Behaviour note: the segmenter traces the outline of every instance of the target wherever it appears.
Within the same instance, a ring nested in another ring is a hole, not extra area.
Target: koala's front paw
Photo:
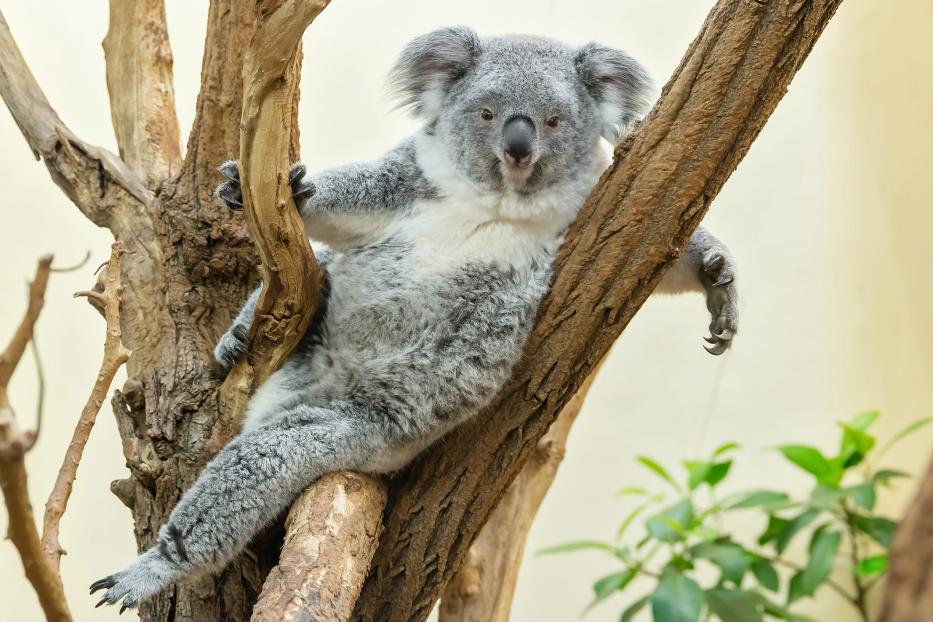
[[[291,187],[294,200],[300,206],[300,202],[314,195],[316,191],[316,187],[306,174],[306,167],[300,162],[293,165],[290,170],[289,181]]]
[[[141,601],[173,583],[182,574],[178,566],[164,558],[154,549],[150,549],[125,570],[96,581],[90,587],[91,595],[102,589],[106,589],[104,596],[94,607],[99,607],[105,604],[114,605],[122,600],[120,611],[121,615],[126,609],[138,607]]]
[[[224,371],[228,371],[247,350],[248,327],[238,324],[233,327],[222,336],[214,350],[214,358],[220,364]]]
[[[238,166],[236,161],[231,160],[224,163],[218,168],[218,172],[228,180],[219,185],[216,191],[218,197],[231,209],[239,210],[243,208],[243,199],[239,176]]]
[[[738,296],[735,281],[735,262],[727,252],[710,251],[704,255],[700,278],[707,292],[707,307],[711,314],[711,321],[709,327],[711,335],[705,339],[710,346],[704,348],[713,355],[720,355],[729,348],[737,331],[738,319]]]

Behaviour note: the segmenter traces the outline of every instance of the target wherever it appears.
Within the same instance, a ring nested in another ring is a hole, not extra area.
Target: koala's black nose
[[[508,120],[503,129],[503,144],[504,158],[508,164],[520,167],[528,166],[531,161],[533,144],[536,135],[534,126],[528,117],[517,116]]]

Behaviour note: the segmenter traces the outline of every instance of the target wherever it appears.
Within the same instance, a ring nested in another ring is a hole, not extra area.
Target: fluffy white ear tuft
[[[634,121],[645,115],[651,107],[653,96],[653,83],[644,67],[625,52],[590,42],[578,51],[575,60],[577,72],[587,89],[596,101],[603,120],[602,135],[614,145],[626,128]]]
[[[401,107],[409,107],[415,115],[430,122],[436,119],[449,88],[472,67],[481,51],[481,41],[473,30],[463,26],[439,29],[416,38],[406,46],[389,75],[389,87]]]

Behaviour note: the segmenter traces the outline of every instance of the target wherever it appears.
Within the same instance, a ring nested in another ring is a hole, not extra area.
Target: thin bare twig
[[[42,546],[46,556],[57,571],[60,567],[60,557],[64,553],[59,541],[60,520],[66,509],[81,458],[98,413],[117,371],[127,360],[130,353],[123,345],[120,323],[120,306],[122,298],[121,263],[124,251],[121,243],[117,242],[112,245],[111,257],[107,265],[103,293],[91,292],[77,292],[74,297],[88,296],[97,298],[103,305],[106,327],[103,360],[93,388],[80,416],[52,490],[46,503],[43,524]]]
[[[7,392],[9,381],[33,335],[34,328],[43,305],[52,259],[50,255],[39,259],[36,275],[30,286],[28,307],[21,322],[9,344],[0,357],[0,487],[3,493],[9,520],[7,537],[11,540],[20,555],[27,578],[35,591],[48,621],[70,622],[71,618],[67,605],[60,576],[43,554],[28,493],[24,456],[35,443],[36,432],[19,430],[14,412],[8,400]]]

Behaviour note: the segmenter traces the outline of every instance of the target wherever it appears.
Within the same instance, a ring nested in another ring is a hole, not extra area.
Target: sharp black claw
[[[719,341],[717,339],[710,337],[704,337],[704,341],[705,341],[710,344],[717,344]]]
[[[291,169],[289,175],[289,183],[292,184],[303,177],[306,172],[306,167],[302,164],[295,164]]]
[[[723,286],[727,284],[732,282],[735,278],[730,274],[728,275],[723,275],[712,285],[715,287]]]
[[[723,343],[721,343],[711,346],[704,346],[705,350],[712,355],[718,356],[724,353],[727,349],[727,345]]]
[[[91,584],[90,589],[90,594],[93,594],[99,590],[111,587],[115,584],[115,582],[112,575],[98,580]]]
[[[119,615],[122,615],[126,609],[127,609],[131,606],[126,602],[124,601],[121,605],[119,612]]]
[[[107,603],[107,598],[106,596],[98,602],[95,606],[95,608],[98,608]]]
[[[217,168],[218,172],[225,178],[235,181],[239,181],[239,173],[237,163],[234,161],[228,161]]]
[[[242,200],[237,198],[229,193],[222,190],[218,192],[218,196],[232,209],[242,209],[243,205]]]

